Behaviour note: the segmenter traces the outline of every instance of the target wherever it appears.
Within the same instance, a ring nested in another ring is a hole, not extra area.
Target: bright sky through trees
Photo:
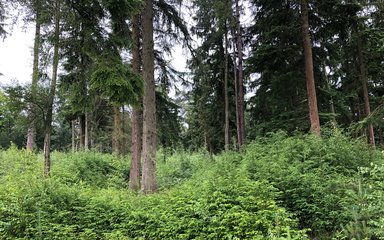
[[[31,27],[25,30],[24,30],[19,26],[13,29],[12,33],[3,40],[3,38],[0,42],[0,73],[3,74],[0,78],[1,85],[10,84],[14,79],[22,83],[27,83],[31,81],[32,67],[32,52],[33,36],[32,32],[33,28]]]
[[[0,85],[6,85],[11,84],[13,80],[20,82],[18,83],[26,84],[31,82],[32,66],[32,56],[33,34],[33,27],[31,24],[27,29],[23,29],[19,26],[14,28],[10,35],[0,41],[0,73],[2,74],[0,77]],[[185,71],[186,66],[187,54],[180,46],[174,49],[172,64],[178,71]]]

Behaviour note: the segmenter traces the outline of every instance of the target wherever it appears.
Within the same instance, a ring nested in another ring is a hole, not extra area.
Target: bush
[[[158,193],[148,196],[127,191],[129,173],[129,159],[95,152],[54,153],[51,178],[43,177],[43,159],[41,155],[35,155],[13,147],[6,151],[0,151],[0,239],[230,239],[304,239],[308,238],[325,239],[382,239],[384,226],[384,156],[382,152],[372,150],[362,142],[350,139],[338,133],[329,134],[321,138],[310,135],[287,136],[283,133],[276,133],[251,144],[241,153],[229,152],[216,156],[211,156],[203,151],[195,153],[177,152],[164,160],[159,159],[157,175],[161,189]]]
[[[112,187],[123,188],[128,185],[129,177],[130,160],[129,156],[123,158],[119,158],[113,155],[100,153],[93,151],[79,151],[81,152],[67,153],[54,152],[52,156],[52,177],[61,179],[60,181],[70,184],[84,183],[92,186],[98,188]]]
[[[345,206],[343,202],[350,197],[347,190],[351,188],[350,183],[357,177],[359,167],[367,167],[373,162],[379,162],[383,159],[378,152],[370,150],[368,146],[359,140],[353,140],[337,132],[321,138],[314,135],[301,135],[289,137],[282,133],[271,134],[268,138],[262,139],[249,145],[246,149],[244,164],[252,179],[268,181],[281,192],[280,199],[285,207],[300,219],[300,228],[310,228],[313,236],[329,237],[339,232],[341,227],[349,221],[350,217],[344,214]]]
[[[369,167],[364,167],[359,169],[359,174],[357,178],[350,182],[350,187],[347,191],[347,198],[344,199],[343,203],[345,217],[350,220],[342,227],[344,235],[351,239],[384,239],[384,165],[379,165],[373,164]]]
[[[157,177],[158,185],[160,189],[167,189],[171,187],[182,183],[191,178],[204,162],[207,160],[205,152],[188,153],[181,150],[177,152],[164,159],[162,150],[157,158]]]
[[[114,183],[123,181],[122,174],[127,165],[111,156],[94,153],[53,153],[52,177],[44,178],[42,174],[42,158],[32,154],[20,155],[23,151],[12,149],[0,154],[5,159],[12,159],[12,161],[1,161],[1,169],[9,168],[13,170],[7,175],[1,176],[0,197],[0,238],[23,239],[43,238],[48,239],[219,239],[223,238],[240,239],[248,238],[257,239],[271,238],[272,239],[284,238],[301,239],[306,237],[304,231],[297,231],[297,221],[275,201],[278,196],[277,190],[264,181],[250,181],[239,166],[241,159],[239,154],[233,153],[208,160],[204,158],[204,153],[191,155],[182,160],[180,154],[172,157],[164,163],[163,170],[169,167],[172,162],[180,166],[173,172],[162,171],[165,175],[160,174],[159,179],[177,175],[184,180],[177,183],[173,180],[167,183],[172,183],[172,188],[150,196],[137,195],[128,191],[124,185]],[[24,163],[32,161],[34,164],[25,171],[21,171]],[[183,163],[178,161],[188,161]]]

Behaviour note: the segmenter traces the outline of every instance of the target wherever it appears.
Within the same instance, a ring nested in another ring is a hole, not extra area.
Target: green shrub
[[[181,183],[186,180],[190,178],[196,170],[196,166],[193,165],[193,159],[196,158],[197,154],[188,154],[182,151],[175,153],[166,158],[162,158],[162,153],[160,153],[157,162],[157,179],[159,187],[163,189],[171,187]]]
[[[275,201],[279,194],[271,185],[262,181],[252,181],[247,178],[244,169],[238,167],[241,163],[240,154],[232,153],[211,159],[206,159],[204,154],[190,155],[181,161],[180,155],[166,162],[178,164],[177,174],[170,172],[172,176],[178,175],[184,179],[177,184],[171,179],[172,188],[150,196],[137,195],[128,191],[126,187],[115,183],[115,177],[121,180],[125,164],[111,156],[94,153],[53,153],[52,177],[44,178],[42,174],[42,159],[33,155],[20,155],[20,151],[13,149],[1,153],[4,159],[11,159],[15,161],[1,161],[2,169],[4,164],[14,171],[1,177],[0,196],[0,239],[120,239],[242,239],[246,238],[259,239],[305,239],[305,231],[297,231],[297,221]],[[21,167],[24,161],[33,161],[37,163],[27,171],[21,171],[13,168],[12,164]],[[168,173],[164,175],[158,174],[165,179]],[[188,159],[188,163],[178,163]],[[164,169],[170,166],[163,165]]]
[[[6,151],[0,151],[0,239],[305,239],[309,238],[324,239],[365,239],[380,239],[384,234],[384,177],[384,154],[373,150],[358,140],[353,140],[338,133],[328,134],[322,138],[310,135],[287,136],[283,133],[277,133],[251,144],[241,153],[229,152],[216,156],[211,156],[203,151],[195,153],[177,152],[165,159],[158,159],[157,176],[161,189],[158,193],[148,196],[127,191],[129,173],[129,158],[117,158],[111,155],[94,152],[62,153],[54,152],[51,178],[43,177],[43,159],[41,155],[36,155],[13,147]]]
[[[115,187],[119,188],[126,187],[129,179],[129,169],[130,161],[129,156],[122,158],[117,158],[116,156],[108,154],[104,154],[92,151],[79,151],[81,152],[67,153],[54,152],[52,158],[52,177],[61,179],[61,181],[70,184],[82,182],[98,188],[111,187]]]
[[[384,164],[379,165],[373,164],[369,167],[359,168],[359,176],[350,183],[350,187],[347,192],[347,196],[343,202],[344,211],[343,213],[347,219],[349,219],[348,223],[342,226],[344,235],[351,239],[384,239]]]
[[[354,140],[336,132],[320,138],[314,135],[301,135],[289,137],[282,133],[272,134],[267,138],[262,139],[249,145],[244,156],[244,162],[251,179],[258,180],[267,180],[281,192],[280,199],[285,207],[299,218],[301,228],[311,228],[313,236],[328,238],[339,231],[341,226],[346,224],[350,219],[344,213],[343,201],[349,197],[347,191],[350,186],[349,184],[358,174],[359,167],[367,167],[372,162],[381,161],[382,157],[377,152],[370,150],[368,146],[359,140]]]

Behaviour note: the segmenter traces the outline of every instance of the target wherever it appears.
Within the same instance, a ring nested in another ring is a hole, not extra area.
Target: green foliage
[[[231,151],[214,157],[204,150],[196,153],[179,151],[172,154],[160,151],[158,155],[157,174],[160,192],[147,196],[127,191],[129,157],[125,158],[90,151],[71,153],[54,152],[52,158],[52,176],[46,179],[42,173],[43,157],[12,147],[5,151],[0,151],[0,239],[168,239],[305,239],[309,238],[324,239],[382,239],[384,220],[384,185],[384,153],[371,149],[359,140],[353,140],[334,129],[325,131],[322,138],[311,135],[300,135],[289,137],[284,133],[276,133],[251,144],[241,153]]]
[[[381,118],[373,115],[368,119],[363,120],[365,116],[360,114],[362,97],[360,73],[361,64],[365,64],[366,72],[368,79],[368,87],[371,109],[378,109],[382,103],[379,99],[383,94],[383,40],[382,21],[382,4],[375,1],[350,1],[329,0],[325,1],[309,1],[309,25],[312,42],[313,66],[320,120],[324,123],[336,120],[340,126],[347,127],[355,122],[360,122],[360,129],[366,127],[368,123],[373,123],[377,129],[382,127]],[[249,85],[256,94],[249,99],[248,104],[249,113],[247,134],[250,139],[280,130],[284,130],[291,134],[297,130],[305,132],[309,130],[307,95],[305,89],[304,58],[302,40],[299,1],[277,1],[251,0],[251,4],[255,12],[250,16],[254,19],[247,28],[247,35],[251,36],[248,42],[250,51],[246,63],[245,73],[251,77]],[[362,43],[363,61],[358,61],[357,38],[361,38]]]
[[[141,97],[143,89],[143,82],[140,76],[134,74],[130,68],[126,65],[121,62],[118,58],[110,56],[105,56],[105,59],[100,59],[97,70],[94,71],[92,75],[91,88],[95,91],[102,91],[102,96],[110,100],[110,102],[116,105],[129,104],[139,104]]]
[[[305,239],[304,231],[296,231],[296,220],[274,200],[278,195],[275,188],[262,181],[250,181],[238,166],[241,159],[237,153],[208,160],[206,153],[173,156],[164,163],[179,163],[178,177],[185,178],[183,182],[179,181],[168,191],[164,185],[164,191],[150,196],[133,195],[121,184],[116,184],[116,178],[122,179],[123,170],[129,164],[127,160],[117,159],[112,156],[90,152],[70,153],[53,153],[52,178],[44,178],[42,173],[42,157],[12,148],[1,152],[0,219],[0,238],[25,239],[39,238],[54,239],[216,239],[242,239],[246,238],[259,239]],[[167,173],[159,171],[159,175]]]
[[[179,144],[180,146],[181,140],[181,119],[180,115],[181,107],[175,103],[172,99],[159,92],[156,92],[156,119],[157,133],[158,145],[166,149],[176,149]]]
[[[183,151],[179,151],[168,156],[167,157],[168,152],[167,149],[161,149],[157,154],[157,181],[160,188],[167,189],[171,187],[179,184],[186,181],[194,175],[198,169],[202,168],[204,164],[209,164],[209,162],[204,163],[200,160],[204,159],[208,159],[209,155],[205,152],[197,152],[193,154]]]
[[[127,186],[127,182],[129,178],[129,156],[120,159],[113,156],[91,151],[81,151],[83,152],[67,153],[54,152],[52,158],[53,163],[52,172],[53,178],[57,178],[62,182],[69,184],[84,184],[96,188],[105,188],[109,187],[118,188],[123,188]]]
[[[280,130],[291,132],[297,130],[306,131],[309,129],[308,112],[308,108],[306,100],[304,65],[304,57],[302,53],[302,40],[300,28],[300,17],[298,9],[299,5],[291,1],[287,2],[275,1],[252,1],[253,6],[258,9],[257,13],[251,16],[254,18],[253,23],[248,29],[249,33],[254,36],[259,36],[250,41],[251,54],[246,62],[246,73],[255,75],[256,79],[250,82],[251,88],[256,90],[256,94],[250,98],[249,103],[250,117],[248,121],[250,125],[248,132],[252,140],[257,136],[264,135],[269,132]]]
[[[7,109],[7,105],[6,105],[9,100],[8,99],[5,95],[1,89],[0,90],[0,127],[2,127],[4,123],[5,115]]]
[[[117,46],[121,47],[125,47],[129,46],[130,42],[129,35],[130,37],[130,32],[129,25],[127,20],[133,15],[138,14],[142,8],[143,2],[139,0],[132,0],[128,1],[122,0],[104,0],[101,1],[104,6],[108,11],[110,15],[112,32],[110,36],[111,41]]]
[[[351,187],[350,183],[358,176],[358,168],[367,167],[373,162],[383,162],[383,156],[377,152],[370,150],[361,140],[353,140],[334,129],[334,133],[325,134],[322,138],[312,135],[301,135],[293,137],[288,137],[283,133],[277,133],[252,144],[247,148],[244,158],[251,178],[257,180],[267,180],[282,192],[280,199],[288,210],[296,214],[300,221],[300,228],[311,228],[313,236],[331,236],[339,231],[341,226],[346,224],[352,216],[344,213],[346,206],[342,203],[349,198],[348,192]]]
[[[195,14],[194,19],[196,23],[190,30],[196,37],[204,39],[195,50],[193,56],[188,66],[191,70],[193,83],[189,92],[186,120],[188,127],[185,136],[185,145],[190,149],[196,149],[206,146],[209,152],[217,153],[224,149],[224,137],[225,101],[225,95],[228,94],[229,105],[228,109],[229,119],[229,129],[231,137],[235,138],[236,134],[235,94],[235,77],[237,73],[235,60],[231,57],[237,54],[230,52],[235,50],[231,49],[230,43],[226,43],[226,34],[228,39],[235,38],[231,33],[231,29],[234,19],[232,15],[232,9],[233,3],[230,1],[195,0],[192,5],[195,10]],[[228,92],[226,93],[224,85],[225,73],[226,66],[228,71]],[[226,53],[225,46],[229,52],[228,61],[226,63]]]
[[[17,85],[12,86],[8,86],[0,89],[0,147],[8,148],[13,142],[16,146],[20,147],[24,146],[25,136],[26,131],[27,133],[27,117],[25,113],[25,109],[27,109],[27,105],[31,100],[28,94],[28,88],[23,86]]]
[[[343,206],[345,210],[344,215],[349,219],[349,222],[343,226],[343,232],[349,239],[384,239],[384,180],[384,165],[371,164],[371,166],[359,168],[359,176],[350,183],[351,187],[347,192],[347,197],[343,203]]]

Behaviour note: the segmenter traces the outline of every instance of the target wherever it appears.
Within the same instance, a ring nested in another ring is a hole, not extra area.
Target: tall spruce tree
[[[140,103],[133,107],[131,121],[131,157],[130,170],[129,189],[136,191],[140,189],[140,164],[142,144],[142,104],[140,100]],[[132,20],[132,38],[133,42],[132,53],[132,68],[133,72],[137,74],[141,74],[141,56],[140,52],[141,40],[140,14],[136,14]]]
[[[366,62],[365,58],[363,54],[363,46],[362,37],[360,33],[359,27],[355,25],[353,28],[356,39],[357,50],[357,54],[359,69],[359,79],[361,83],[362,87],[362,91],[364,104],[364,111],[365,117],[367,117],[371,114],[371,110],[369,97],[368,86],[368,79],[366,66]],[[375,138],[374,131],[372,123],[368,123],[367,129],[368,133],[368,140],[370,144],[374,147],[375,147]]]
[[[32,99],[36,94],[36,89],[38,84],[39,76],[39,64],[41,37],[41,33],[42,17],[43,7],[40,0],[35,0],[30,6],[34,14],[35,28],[34,38],[33,55],[33,65],[32,76],[31,91]],[[36,134],[36,107],[32,101],[29,107],[29,111],[28,115],[29,119],[27,134],[27,138],[26,149],[32,151],[35,144]]]
[[[235,30],[236,38],[236,52],[237,64],[236,68],[237,74],[235,86],[237,86],[238,91],[237,92],[237,119],[238,117],[237,123],[238,147],[241,148],[245,143],[246,136],[245,133],[245,111],[244,92],[244,88],[243,53],[243,44],[242,29],[240,21],[241,13],[241,7],[239,3],[239,0],[235,0],[235,6],[236,12],[235,16],[236,22],[236,32]]]
[[[144,83],[143,106],[143,136],[142,159],[142,176],[141,189],[146,194],[154,192],[157,188],[156,179],[156,135],[156,107],[155,90],[154,67],[154,50],[153,27],[153,0],[146,0],[142,16],[143,20],[142,22],[143,30],[143,75]]]
[[[235,24],[231,1],[193,1],[195,12],[195,23],[191,30],[196,37],[202,40],[200,45],[196,49],[189,66],[192,71],[193,77],[193,84],[189,104],[191,108],[187,120],[189,126],[186,135],[186,143],[192,143],[198,147],[205,146],[211,152],[216,152],[228,148],[231,134],[236,139],[235,113],[234,72],[234,62],[230,54],[229,39],[234,37],[231,33],[231,29],[235,28]]]
[[[186,45],[190,47],[190,39],[188,31],[177,7],[183,3],[179,0],[160,0],[152,2],[156,13],[153,17],[154,45],[154,69],[158,78],[154,79],[157,87],[156,99],[166,101],[156,101],[156,133],[155,137],[162,147],[167,147],[169,143],[175,141],[172,139],[166,139],[165,135],[170,134],[174,137],[174,132],[169,132],[169,130],[175,130],[179,128],[169,128],[169,126],[174,126],[175,121],[178,122],[178,117],[170,119],[168,118],[166,124],[162,120],[166,115],[174,110],[173,105],[167,96],[171,88],[174,84],[181,74],[172,67],[167,59],[172,53],[172,43],[178,43],[182,42]],[[142,131],[143,127],[142,116],[140,105],[134,107],[132,118],[132,155],[130,179],[130,188],[134,189],[138,188],[140,171],[140,162],[141,147],[138,146],[142,141],[139,135]],[[141,72],[141,64],[143,57],[140,50],[143,44],[140,38],[145,39],[141,34],[144,30],[142,25],[134,23],[139,20],[134,18],[132,23],[134,46],[132,60],[135,73]],[[173,123],[168,123],[169,119]],[[172,113],[170,116],[174,116]]]
[[[47,110],[45,118],[45,125],[44,148],[44,173],[47,177],[50,175],[51,161],[51,138],[52,130],[53,110],[53,106],[56,90],[56,86],[58,74],[59,57],[60,41],[60,35],[61,31],[60,26],[61,14],[61,0],[55,0],[53,4],[53,9],[54,30],[52,43],[54,48],[53,53],[52,76],[49,88],[49,92],[47,104]]]
[[[32,22],[35,26],[34,36],[33,53],[32,75],[32,79],[30,87],[30,95],[28,98],[28,129],[26,135],[27,142],[26,143],[26,149],[30,151],[35,147],[36,135],[36,126],[38,123],[38,112],[39,110],[37,93],[38,89],[38,82],[41,76],[39,67],[40,59],[42,55],[43,48],[41,43],[43,38],[47,36],[42,36],[42,28],[44,31],[44,26],[47,26],[50,20],[49,11],[48,1],[38,0],[18,0],[13,3],[17,3],[20,8],[20,10],[24,12],[23,20],[25,24],[29,24]]]
[[[315,80],[314,78],[313,67],[312,44],[309,29],[309,19],[308,1],[306,0],[301,0],[301,14],[303,42],[305,65],[306,80],[308,100],[309,112],[310,119],[311,125],[311,131],[316,134],[320,136],[320,123],[318,111]]]
[[[307,124],[303,124],[308,113],[307,106],[304,102],[305,96],[305,89],[303,61],[301,51],[302,41],[300,31],[300,22],[298,6],[292,1],[252,1],[252,7],[259,10],[252,15],[253,23],[247,30],[247,35],[252,37],[249,42],[250,48],[250,55],[246,63],[246,72],[254,76],[251,82],[251,89],[255,91],[255,95],[249,100],[250,111],[249,128],[249,134],[252,139],[257,135],[263,135],[269,132],[279,129],[291,132],[297,130],[305,130],[309,128]]]
[[[78,119],[79,125],[79,148],[84,149],[88,147],[87,136],[88,131],[86,127],[87,118],[93,119],[93,113],[90,99],[96,96],[91,96],[88,90],[90,78],[94,68],[95,62],[94,56],[96,56],[101,52],[102,40],[102,30],[100,23],[106,13],[101,5],[96,1],[85,1],[81,2],[71,1],[67,1],[68,5],[69,13],[66,17],[63,28],[65,39],[63,46],[63,54],[64,58],[63,65],[65,72],[62,77],[59,86],[71,111],[68,112],[68,119],[73,120]]]

